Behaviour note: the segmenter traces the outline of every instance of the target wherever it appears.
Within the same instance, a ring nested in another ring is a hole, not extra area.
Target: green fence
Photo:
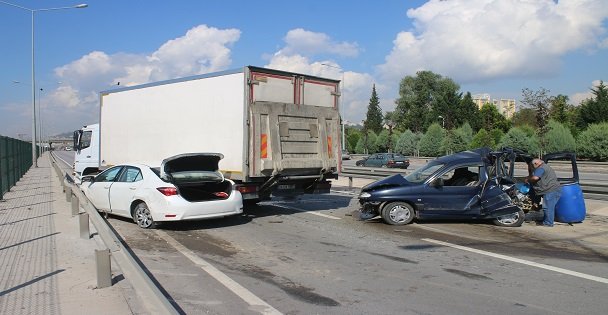
[[[0,200],[2,199],[4,194],[10,190],[16,183],[27,171],[32,165],[32,146],[31,142],[27,142],[16,139],[0,136]]]

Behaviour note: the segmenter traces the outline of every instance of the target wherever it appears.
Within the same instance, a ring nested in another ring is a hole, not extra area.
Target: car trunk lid
[[[221,172],[219,172],[219,162],[224,156],[220,153],[185,153],[167,158],[162,161],[160,169],[160,175],[161,179],[171,182],[177,185],[182,185],[203,183],[210,182],[223,182],[224,178]]]

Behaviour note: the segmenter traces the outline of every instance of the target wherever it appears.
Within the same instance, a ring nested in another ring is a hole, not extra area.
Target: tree
[[[542,87],[537,91],[533,91],[527,88],[523,89],[522,92],[523,98],[522,103],[530,108],[534,108],[536,120],[538,127],[537,131],[540,142],[540,147],[541,151],[545,151],[546,141],[546,135],[548,131],[549,111],[553,98],[549,95],[550,91]]]
[[[568,111],[570,106],[568,103],[569,97],[565,95],[560,94],[551,100],[551,106],[549,112],[549,118],[555,121],[562,123],[567,123],[569,118]]]
[[[533,128],[537,128],[538,126],[536,120],[535,113],[534,109],[530,108],[522,108],[514,114],[511,120],[512,125],[516,127],[528,126]]]
[[[455,96],[460,87],[452,80],[441,76],[430,71],[418,71],[415,77],[407,76],[400,81],[399,93],[399,97],[396,101],[395,117],[398,129],[403,130],[409,129],[415,132],[422,132],[431,124],[437,122],[438,114],[447,118],[452,125],[453,108],[455,107],[454,102],[461,100]],[[446,116],[443,115],[443,110],[447,110]]]
[[[509,123],[506,118],[502,115],[494,105],[489,103],[485,103],[482,107],[480,111],[481,121],[481,125],[483,129],[490,130],[497,129],[501,129],[505,131],[509,129]]]
[[[495,143],[493,138],[490,133],[489,133],[484,129],[480,129],[476,135],[473,138],[471,142],[469,147],[470,149],[474,149],[482,147],[487,147],[494,148],[496,144]]]
[[[345,129],[346,137],[346,149],[350,152],[355,152],[355,148],[358,142],[361,137],[361,133],[358,129],[350,127],[346,127]]]
[[[372,94],[369,103],[365,123],[367,124],[365,129],[373,131],[377,134],[383,130],[383,117],[382,110],[379,105],[379,99],[375,87],[374,83],[372,90]]]
[[[608,160],[608,123],[602,123],[598,124],[593,124],[580,134],[577,140],[577,151],[580,156],[597,161],[604,161]]]
[[[547,145],[545,149],[548,153],[558,152],[565,151],[572,151],[572,152],[576,150],[576,142],[572,134],[569,129],[559,122],[554,120],[550,120],[548,125],[549,129],[546,137],[547,141]]]
[[[453,130],[445,130],[445,136],[441,144],[442,154],[451,154],[457,152],[463,151],[467,149],[469,143],[465,139],[466,136],[462,129],[458,128]]]
[[[472,96],[470,92],[467,92],[464,96],[460,102],[460,109],[458,113],[458,121],[462,124],[468,122],[471,128],[476,131],[481,128],[481,118],[478,106],[473,102]]]
[[[420,155],[425,156],[439,156],[442,152],[440,144],[442,143],[444,136],[444,129],[436,123],[429,126],[427,131],[420,140],[418,144],[418,148]]]
[[[473,138],[473,129],[469,123],[467,122],[466,122],[458,128],[456,130],[463,138],[468,147]]]
[[[391,136],[389,132],[389,130],[383,129],[378,135],[376,139],[375,144],[376,147],[378,152],[389,152],[392,150],[391,143]]]
[[[579,117],[580,121],[579,124],[581,127],[585,127],[589,125],[608,121],[608,88],[602,80],[600,83],[595,89],[591,89],[594,96],[592,99],[584,100],[579,109]]]

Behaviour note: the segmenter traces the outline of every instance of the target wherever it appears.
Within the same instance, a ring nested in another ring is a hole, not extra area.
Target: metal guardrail
[[[89,227],[89,220],[94,226],[98,234],[107,248],[106,250],[95,252],[97,268],[98,287],[108,286],[111,285],[111,278],[108,282],[108,275],[104,275],[110,268],[110,255],[113,257],[126,278],[131,282],[135,291],[143,305],[150,314],[180,314],[147,274],[121,242],[119,238],[109,226],[96,209],[78,187],[73,182],[68,174],[63,172],[59,166],[53,154],[50,154],[51,162],[60,180],[62,180],[66,194],[66,201],[72,202],[72,215],[79,215],[80,235],[84,238],[90,238]],[[86,212],[80,213],[81,206]]]
[[[412,170],[379,168],[357,167],[343,167],[341,174],[341,176],[352,178],[359,178],[378,179],[397,174],[409,174]],[[583,191],[585,198],[596,200],[604,200],[608,201],[608,181],[598,181],[584,180],[579,183]]]

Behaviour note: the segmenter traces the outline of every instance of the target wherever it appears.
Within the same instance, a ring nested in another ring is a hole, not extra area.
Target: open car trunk
[[[219,162],[224,156],[219,153],[188,153],[174,156],[163,160],[160,169],[160,175],[161,179],[173,183],[178,189],[180,194],[185,200],[193,202],[227,199],[233,191],[232,182],[225,179],[223,175],[219,170]]]

